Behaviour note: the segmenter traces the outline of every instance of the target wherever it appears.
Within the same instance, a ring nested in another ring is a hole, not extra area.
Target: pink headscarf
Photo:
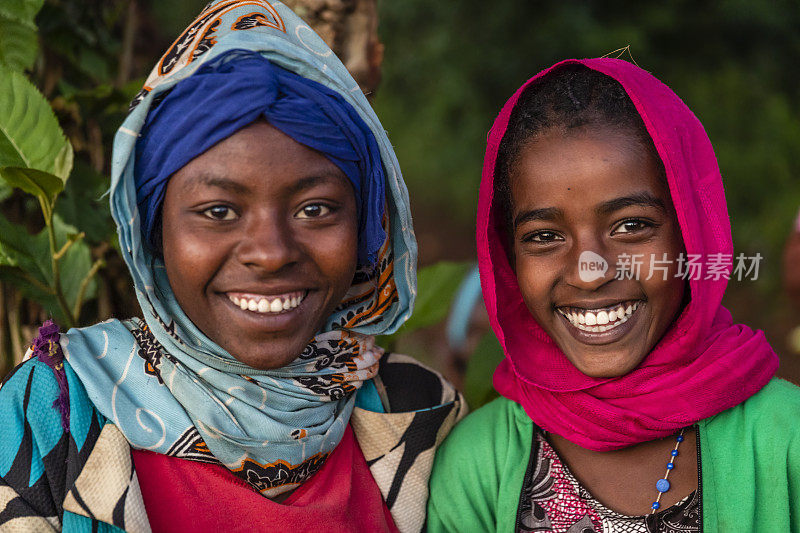
[[[490,129],[478,204],[477,243],[482,289],[490,321],[506,356],[495,372],[494,385],[500,394],[522,405],[535,424],[586,448],[599,451],[612,450],[670,435],[678,429],[737,405],[761,389],[774,376],[779,360],[761,332],[733,322],[730,313],[720,305],[728,280],[690,280],[691,301],[654,349],[634,371],[617,378],[604,379],[588,377],[576,369],[533,318],[524,303],[516,279],[504,249],[505,219],[493,196],[494,171],[498,150],[513,108],[525,86],[562,64],[578,63],[614,78],[622,85],[641,116],[663,162],[687,254],[733,254],[730,226],[720,172],[709,140],[700,122],[673,91],[647,72],[623,60],[604,59],[567,60],[534,76],[508,100]]]

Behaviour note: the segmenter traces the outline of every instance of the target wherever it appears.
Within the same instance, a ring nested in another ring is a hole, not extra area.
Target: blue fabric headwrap
[[[148,116],[136,147],[135,178],[138,208],[142,218],[142,229],[146,242],[155,247],[154,229],[170,176],[208,149],[261,117],[294,140],[323,154],[348,177],[355,191],[359,220],[359,265],[372,264],[386,238],[382,223],[384,207],[384,172],[378,145],[371,131],[352,107],[335,91],[280,67],[257,53],[240,50],[232,50],[199,69],[191,76],[181,81]]]

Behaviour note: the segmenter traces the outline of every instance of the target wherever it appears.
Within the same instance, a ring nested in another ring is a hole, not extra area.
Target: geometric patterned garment
[[[592,533],[691,533],[700,531],[701,507],[697,491],[693,491],[681,501],[656,513],[639,516],[622,515],[608,508],[595,499],[575,478],[544,437],[542,431],[536,431],[517,513],[516,532]]]
[[[58,371],[50,367],[41,358],[33,357],[18,365],[6,378],[0,390],[0,418],[4,424],[0,436],[0,531],[41,532],[67,531],[71,533],[118,532],[147,533],[151,531],[129,443],[114,423],[102,415],[91,402],[83,385],[68,362],[59,359]],[[423,366],[411,358],[397,354],[389,354],[381,359],[379,373],[374,380],[387,412],[372,412],[356,406],[350,421],[355,436],[395,523],[400,532],[417,533],[424,527],[429,478],[435,451],[458,420],[465,415],[466,405],[461,395],[437,373]],[[195,436],[175,445],[168,455],[191,460],[216,462],[199,437]],[[55,402],[66,395],[58,380],[59,374],[65,379],[69,409],[65,418]],[[140,352],[131,364],[148,364],[145,354]]]

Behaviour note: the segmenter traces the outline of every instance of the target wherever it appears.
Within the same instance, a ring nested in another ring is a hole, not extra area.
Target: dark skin
[[[657,162],[633,135],[611,129],[594,129],[546,132],[531,140],[523,149],[510,177],[513,212],[512,262],[525,303],[535,319],[579,371],[591,377],[613,377],[625,375],[637,367],[667,331],[682,308],[685,280],[675,277],[676,259],[684,248],[671,199]],[[604,505],[627,516],[648,514],[657,494],[655,482],[663,476],[675,441],[674,437],[651,441],[610,452],[599,452],[583,448],[558,435],[548,434],[548,440],[579,481]],[[672,488],[661,497],[662,509],[673,505],[698,487],[695,430],[688,430],[669,478]],[[604,258],[610,266],[604,275],[588,280],[579,275],[579,257],[588,250]],[[639,276],[632,279],[615,279],[617,261],[622,254],[642,254],[644,259]],[[665,253],[669,263],[666,273],[651,268],[650,255],[662,261]],[[616,314],[629,308],[625,320],[614,321]]]
[[[342,171],[321,154],[298,143],[264,121],[258,121],[227,138],[190,162],[170,178],[163,206],[163,255],[170,284],[181,308],[202,332],[241,362],[258,369],[276,369],[294,361],[343,298],[352,283],[357,261],[357,211],[353,188]]]

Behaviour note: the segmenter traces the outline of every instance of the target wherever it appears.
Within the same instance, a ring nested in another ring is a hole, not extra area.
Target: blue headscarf
[[[359,264],[373,263],[386,238],[382,224],[385,179],[379,149],[373,134],[351,106],[336,92],[318,83],[281,68],[259,54],[243,50],[232,50],[218,57],[178,84],[148,116],[136,148],[135,178],[138,208],[142,219],[142,230],[147,242],[155,248],[154,231],[170,176],[206,150],[263,116],[272,125],[296,141],[322,153],[348,177],[355,191],[359,216]]]

